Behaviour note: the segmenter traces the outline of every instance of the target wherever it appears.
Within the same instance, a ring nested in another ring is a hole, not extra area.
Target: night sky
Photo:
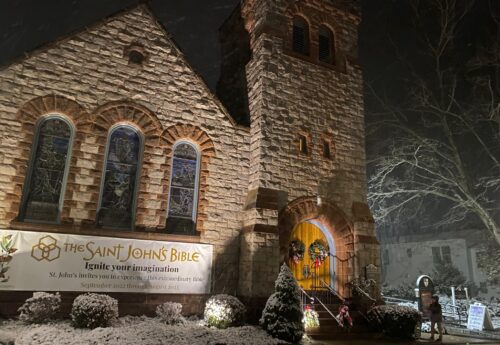
[[[41,0],[14,0],[0,4],[0,66],[7,64],[24,53],[44,44],[93,24],[99,20],[140,2],[136,0]],[[218,79],[219,69],[220,49],[218,43],[218,28],[229,15],[239,0],[182,0],[154,0],[148,2],[157,18],[161,21],[174,40],[188,57],[190,64],[202,75],[212,89]]]
[[[139,2],[138,0],[42,0],[17,0],[3,2],[0,6],[0,67],[7,64],[31,50],[90,25],[101,19]],[[218,42],[218,29],[240,0],[182,0],[154,0],[149,2],[152,10],[187,56],[191,64],[204,78],[211,88],[215,87],[219,72],[220,48]],[[409,16],[391,0],[364,0],[363,5],[363,20],[360,30],[360,53],[365,69],[365,74],[368,79],[375,79],[392,68],[387,61],[383,47],[388,31],[392,31],[400,25],[405,26]],[[408,40],[396,30],[399,39],[408,44]]]
[[[0,3],[0,66],[4,66],[27,52],[61,37],[77,31],[119,11],[140,2],[139,0],[12,0]],[[153,0],[148,2],[157,18],[162,22],[174,40],[188,57],[190,63],[203,77],[211,88],[215,87],[219,72],[220,56],[220,48],[218,42],[218,29],[240,0]],[[404,68],[396,63],[393,48],[394,43],[404,52],[412,52],[417,49],[416,40],[410,29],[413,19],[408,6],[409,0],[362,0],[363,18],[360,28],[359,53],[364,69],[365,79],[369,81],[380,81],[387,86],[395,75],[404,73]],[[465,38],[466,46],[473,47],[483,33],[481,28],[491,8],[484,6],[489,1],[481,0],[476,11],[467,24],[470,28],[468,37]]]

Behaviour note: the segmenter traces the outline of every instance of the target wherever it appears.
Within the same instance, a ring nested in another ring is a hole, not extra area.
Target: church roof
[[[0,66],[0,72],[17,63],[20,63],[26,59],[44,52],[50,49],[57,47],[62,43],[82,33],[84,33],[100,27],[113,20],[128,13],[138,10],[143,10],[155,23],[164,33],[166,39],[170,41],[170,42],[184,59],[185,62],[198,78],[201,84],[212,97],[216,104],[232,123],[241,127],[248,127],[238,125],[234,119],[225,108],[214,93],[208,86],[205,80],[196,70],[189,61],[177,43],[168,32],[163,24],[155,15],[148,4],[142,3],[142,2],[119,10],[101,19],[94,22],[93,24],[84,26],[63,35],[53,41],[36,46],[13,59],[1,65]]]

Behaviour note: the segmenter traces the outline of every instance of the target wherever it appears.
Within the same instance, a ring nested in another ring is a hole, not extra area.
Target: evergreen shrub
[[[204,321],[210,326],[223,329],[225,328],[243,325],[245,321],[246,309],[242,302],[237,299],[236,297],[225,294],[218,294],[210,297],[206,303],[204,313]]]
[[[75,299],[72,306],[71,314],[70,314],[73,326],[77,328],[89,328],[91,329],[99,327],[106,327],[110,325],[112,321],[118,318],[118,301],[110,296],[103,294],[87,293],[77,296]]]
[[[61,303],[61,298],[59,293],[53,294],[42,292],[34,292],[32,297],[26,300],[24,304],[18,309],[19,314],[19,319],[24,322],[29,324],[36,323],[43,323],[55,318],[56,314],[60,309]]]
[[[368,310],[367,317],[373,330],[383,332],[386,336],[407,339],[415,339],[419,336],[422,319],[420,312],[410,307],[395,305],[381,305]]]
[[[294,343],[298,342],[302,339],[304,332],[304,325],[302,321],[304,316],[301,306],[300,297],[300,291],[297,283],[292,273],[286,264],[283,264],[275,284],[275,288],[276,292],[270,296],[263,311],[262,316],[260,320],[260,324],[267,333],[276,338]]]
[[[173,302],[165,302],[165,303],[158,305],[156,309],[156,314],[161,320],[167,324],[171,325],[184,323],[184,319],[181,314],[182,310],[182,304]]]

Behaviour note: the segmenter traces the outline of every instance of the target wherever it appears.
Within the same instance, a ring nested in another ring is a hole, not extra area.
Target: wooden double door
[[[304,222],[297,225],[293,231],[290,240],[296,243],[302,242],[304,245],[304,252],[302,260],[293,260],[290,256],[288,264],[295,278],[300,286],[305,290],[312,290],[315,286],[319,285],[321,280],[330,286],[331,282],[331,275],[330,264],[331,258],[330,256],[326,257],[324,261],[319,264],[312,259],[309,253],[311,244],[318,240],[323,244],[330,254],[332,249],[328,248],[328,240],[318,226],[308,222]]]

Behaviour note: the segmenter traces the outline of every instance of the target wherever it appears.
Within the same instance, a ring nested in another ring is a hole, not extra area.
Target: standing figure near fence
[[[430,312],[431,328],[431,340],[434,340],[435,325],[437,324],[439,334],[439,338],[436,341],[442,342],[443,326],[442,324],[443,320],[442,313],[442,308],[439,302],[439,297],[435,295],[433,296],[432,297],[432,302],[429,308]]]

